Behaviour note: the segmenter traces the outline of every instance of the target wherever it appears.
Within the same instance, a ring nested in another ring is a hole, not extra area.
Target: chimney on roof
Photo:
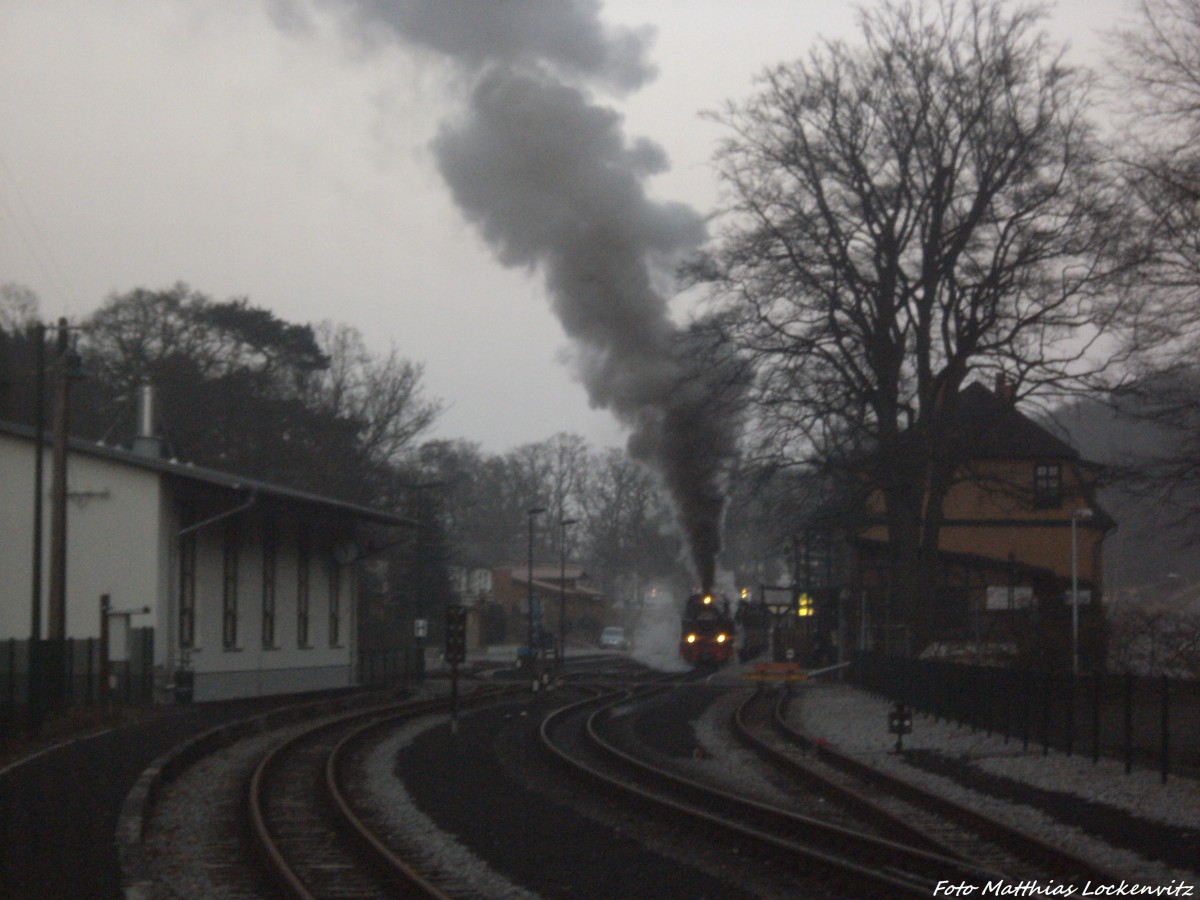
[[[1015,389],[1008,381],[1005,372],[1000,372],[996,375],[995,384],[995,395],[1006,404],[1011,406],[1015,404]]]
[[[155,395],[153,386],[147,382],[142,382],[137,389],[136,417],[135,432],[132,449],[136,455],[157,459],[161,457],[162,446],[157,434],[155,422]]]

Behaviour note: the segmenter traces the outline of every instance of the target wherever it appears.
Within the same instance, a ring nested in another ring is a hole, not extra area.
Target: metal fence
[[[1022,742],[1022,747],[1089,756],[1095,762],[1102,756],[1122,760],[1128,774],[1134,765],[1158,770],[1164,783],[1170,771],[1200,774],[1200,681],[1102,673],[1082,675],[997,668],[869,654],[856,657],[849,679],[857,685],[936,717]]]
[[[22,726],[25,717],[68,708],[95,705],[105,701],[141,706],[153,703],[153,628],[135,628],[130,630],[127,661],[101,663],[101,642],[97,639],[40,640],[32,654],[29,639],[9,639],[0,641],[0,736]],[[108,676],[109,690],[105,693],[103,679]]]
[[[101,643],[99,639],[40,640],[32,657],[29,639],[0,639],[0,746],[49,713],[110,703],[126,706],[151,706],[155,701],[154,668],[154,628],[130,628],[126,662],[109,661],[106,669],[101,662]],[[410,647],[360,650],[358,654],[358,685],[370,689],[384,689],[420,682],[424,675],[422,661]],[[107,675],[110,688],[106,695],[102,682]]]

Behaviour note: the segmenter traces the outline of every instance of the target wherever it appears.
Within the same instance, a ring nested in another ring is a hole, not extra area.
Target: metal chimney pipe
[[[157,459],[161,454],[161,446],[156,433],[155,420],[155,394],[153,385],[148,382],[144,382],[137,387],[135,436],[133,443],[133,453]]]
[[[153,386],[147,382],[140,385],[138,389],[137,402],[137,437],[154,437],[154,397]]]

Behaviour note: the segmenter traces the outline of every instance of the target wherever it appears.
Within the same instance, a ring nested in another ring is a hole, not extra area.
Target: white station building
[[[132,451],[75,441],[68,442],[66,491],[65,638],[94,638],[100,636],[102,595],[136,627],[152,627],[156,699],[170,702],[177,682],[191,681],[193,700],[202,701],[349,687],[355,683],[358,567],[368,551],[367,531],[413,526],[409,518],[158,457],[158,442],[140,438]],[[35,449],[34,429],[0,422],[0,639],[29,639],[33,620],[33,580]],[[51,510],[51,446],[44,444],[41,635],[46,637]]]

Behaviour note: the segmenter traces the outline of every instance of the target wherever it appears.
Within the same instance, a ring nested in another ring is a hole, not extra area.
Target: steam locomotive
[[[680,656],[685,661],[695,664],[703,663],[720,665],[728,661],[734,652],[735,624],[729,610],[729,600],[709,593],[691,595],[686,601],[681,622]]]

